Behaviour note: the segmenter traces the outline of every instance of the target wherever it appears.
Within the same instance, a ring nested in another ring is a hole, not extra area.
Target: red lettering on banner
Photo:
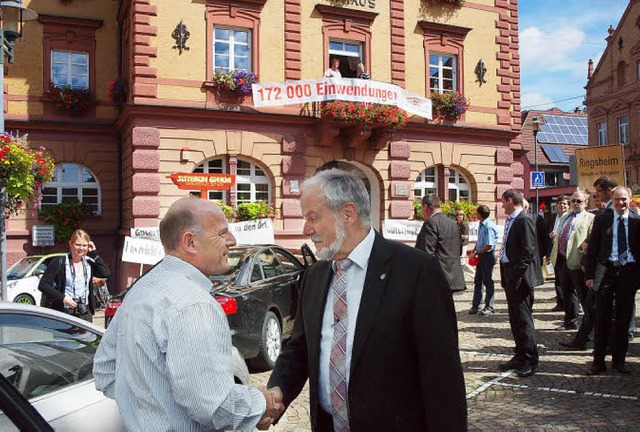
[[[348,86],[346,89],[347,96],[348,95],[353,95],[354,90],[353,86]]]
[[[319,96],[323,96],[325,94],[324,91],[324,86],[322,82],[318,82],[317,84],[316,82],[316,89],[317,93]]]

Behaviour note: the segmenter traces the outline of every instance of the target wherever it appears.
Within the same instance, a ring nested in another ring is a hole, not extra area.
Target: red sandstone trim
[[[390,54],[392,58],[391,65],[391,82],[404,88],[405,87],[406,67],[405,47],[404,26],[405,16],[403,0],[390,0],[389,4],[390,8],[391,23],[390,24],[391,50]]]
[[[137,64],[141,63],[145,65],[141,67],[137,65],[127,72],[130,73],[131,101],[136,102],[140,96],[153,97],[157,97],[157,84],[154,82],[157,77],[157,68],[147,67],[150,63],[150,57],[157,57],[157,48],[152,46],[152,42],[157,35],[157,27],[150,25],[153,18],[157,16],[157,7],[149,4],[148,0],[131,0],[128,14],[133,16],[133,24],[130,30],[130,36],[128,40],[131,45],[131,53],[134,58],[138,59]],[[154,80],[153,83],[141,84],[141,78],[147,78]],[[141,60],[146,57],[147,61]]]
[[[284,10],[285,28],[287,29],[285,32],[285,80],[299,80],[302,78],[301,69],[301,0],[285,0]]]

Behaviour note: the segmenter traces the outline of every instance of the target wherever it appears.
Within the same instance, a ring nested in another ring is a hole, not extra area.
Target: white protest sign
[[[408,112],[428,119],[432,119],[432,105],[431,100],[408,91],[396,85],[379,81],[348,78],[335,78],[327,79],[323,78],[269,83],[252,83],[252,94],[255,107],[264,107],[336,100],[394,105]]]
[[[136,238],[141,238],[158,241],[159,243],[160,239],[159,228],[157,227],[144,227],[140,228],[130,228],[130,236]]]
[[[234,236],[238,245],[269,244],[275,243],[273,223],[270,218],[232,223],[229,224],[229,230]]]
[[[161,243],[157,241],[141,238],[137,238],[126,236],[123,250],[122,261],[127,262],[153,265],[160,261],[165,255],[164,249]]]
[[[424,221],[391,219],[382,220],[382,235],[388,239],[406,241],[415,241]]]

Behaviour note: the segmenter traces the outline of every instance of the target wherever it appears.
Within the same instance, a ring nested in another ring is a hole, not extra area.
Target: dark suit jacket
[[[434,257],[399,243],[388,241],[377,233],[368,265],[354,337],[348,393],[351,432],[426,431],[467,430],[467,416],[464,380],[459,356],[456,317],[449,286],[440,266]],[[319,261],[308,269],[302,282],[297,315],[292,337],[279,357],[267,386],[281,386],[286,407],[298,396],[308,377],[310,388],[311,421],[313,430],[317,432],[319,355],[322,319],[333,272],[329,261]]]
[[[441,265],[452,291],[461,291],[466,289],[463,272],[460,259],[461,245],[461,240],[460,231],[456,222],[451,219],[441,212],[437,212],[424,222],[416,242],[416,248],[423,250],[429,254],[436,256]]]
[[[550,256],[551,251],[553,244],[548,234],[548,229],[543,217],[539,215],[535,216],[536,226],[536,232],[540,262],[546,256]]]
[[[612,252],[613,234],[613,218],[619,216],[617,212],[613,211],[605,211],[594,218],[594,220],[585,261],[586,270],[585,275],[586,280],[594,279],[596,263],[607,265]],[[640,267],[640,216],[633,212],[629,211],[628,244],[632,254],[636,262],[636,266]]]
[[[538,249],[535,223],[532,217],[523,211],[513,220],[507,238],[507,243],[502,245],[506,248],[506,252],[509,263],[505,264],[501,264],[501,273],[502,285],[506,288],[517,288],[523,279],[529,287],[535,287],[543,284],[544,280],[542,275],[540,258]]]

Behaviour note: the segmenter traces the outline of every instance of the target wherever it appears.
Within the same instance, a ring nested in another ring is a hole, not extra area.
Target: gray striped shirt
[[[226,317],[220,306],[209,293],[212,284],[207,277],[189,263],[167,254],[162,262],[144,276],[129,293],[105,334],[97,350],[93,369],[96,387],[108,397],[115,399],[127,429],[133,431],[151,431],[252,430],[267,407],[262,393],[256,388],[235,384],[233,376],[231,335]]]

